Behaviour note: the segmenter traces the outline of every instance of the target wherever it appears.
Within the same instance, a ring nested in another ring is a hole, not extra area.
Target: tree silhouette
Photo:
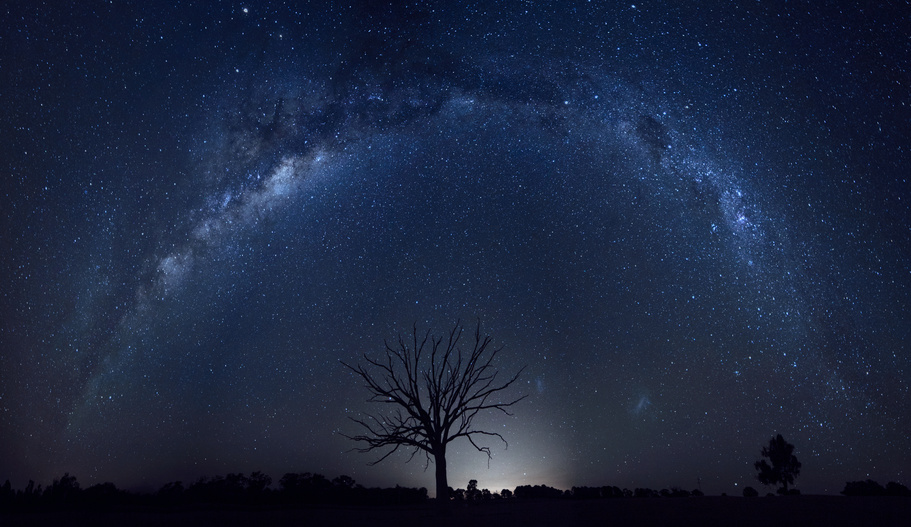
[[[474,448],[490,457],[490,447],[477,444],[476,436],[493,436],[507,443],[499,433],[474,429],[473,420],[482,411],[495,410],[510,415],[509,408],[525,396],[499,403],[498,396],[518,379],[524,367],[507,380],[498,382],[498,372],[492,364],[502,347],[487,353],[492,338],[482,335],[479,321],[476,327],[473,346],[464,350],[459,344],[464,329],[458,321],[446,338],[432,336],[429,330],[421,338],[415,325],[409,340],[400,334],[394,347],[385,341],[385,356],[380,359],[364,358],[366,364],[351,365],[341,362],[362,378],[372,396],[367,401],[394,405],[395,410],[381,414],[370,414],[364,419],[352,419],[366,431],[362,435],[344,436],[367,445],[356,450],[363,453],[389,448],[381,457],[369,464],[379,463],[401,448],[412,449],[410,460],[419,452],[424,452],[428,466],[432,459],[435,466],[436,496],[441,504],[449,499],[446,466],[446,450],[449,443],[459,438],[466,438]]]
[[[75,476],[71,476],[68,472],[58,479],[54,479],[52,485],[44,490],[44,497],[46,501],[56,506],[68,505],[76,501],[80,493],[80,486]]]
[[[779,494],[788,494],[788,485],[793,483],[795,478],[800,472],[801,464],[793,454],[794,446],[783,439],[783,435],[779,434],[770,440],[768,446],[763,448],[761,453],[762,457],[769,458],[771,465],[764,459],[755,462],[754,466],[758,472],[757,478],[761,484],[771,486],[779,483],[783,485],[778,491]]]
[[[477,480],[472,479],[469,482],[465,492],[466,500],[469,501],[475,501],[479,499],[481,493],[477,486]]]

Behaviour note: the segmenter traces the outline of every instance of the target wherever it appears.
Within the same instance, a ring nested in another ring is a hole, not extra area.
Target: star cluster
[[[842,10],[790,3],[603,6],[600,2],[381,5],[178,2],[170,6],[107,4],[42,10],[25,2],[6,7],[0,39],[4,275],[0,347],[0,475],[18,486],[71,472],[85,481],[154,488],[167,481],[238,471],[346,473],[364,484],[432,486],[432,472],[396,457],[369,468],[343,436],[369,407],[358,381],[338,362],[381,351],[383,342],[416,325],[439,332],[477,318],[502,350],[502,367],[528,364],[516,392],[529,394],[510,417],[491,415],[478,422],[510,441],[489,463],[466,443],[450,451],[450,483],[498,489],[527,484],[702,488],[714,494],[756,484],[752,463],[775,432],[795,444],[804,492],[837,492],[847,480],[905,481],[911,476],[909,390],[911,187],[908,182],[911,62],[897,4]]]

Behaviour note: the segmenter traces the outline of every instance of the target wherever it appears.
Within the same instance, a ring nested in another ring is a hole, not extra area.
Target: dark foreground
[[[407,527],[411,526],[454,527],[484,527],[572,525],[648,526],[689,525],[697,526],[734,525],[739,527],[830,526],[907,526],[911,517],[911,498],[886,497],[795,496],[766,498],[714,497],[684,498],[634,498],[589,500],[543,500],[537,501],[507,500],[452,507],[448,515],[440,515],[432,504],[388,507],[339,507],[321,506],[287,509],[227,509],[133,512],[73,512],[0,515],[0,524],[7,526],[119,526],[123,525],[176,527],[208,525],[248,527],[252,525],[273,526],[332,526]]]

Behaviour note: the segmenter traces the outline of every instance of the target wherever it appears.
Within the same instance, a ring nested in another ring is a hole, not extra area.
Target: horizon
[[[355,420],[382,409],[343,362],[375,356],[413,326],[442,336],[458,321],[491,337],[501,376],[528,366],[503,398],[529,396],[509,410],[478,415],[475,428],[501,434],[508,446],[489,436],[490,459],[462,439],[447,449],[449,483],[476,479],[488,489],[535,485],[703,489],[711,496],[756,485],[754,463],[771,436],[783,434],[804,466],[796,486],[810,494],[837,494],[848,480],[911,481],[911,160],[911,106],[906,79],[911,68],[902,5],[841,7],[697,2],[671,6],[590,2],[477,6],[445,1],[386,6],[359,0],[287,6],[277,2],[65,5],[53,9],[12,1],[0,25],[0,158],[4,204],[0,219],[5,284],[0,295],[0,482],[50,481],[67,472],[87,483],[120,482],[127,487],[240,471],[342,473],[368,485],[433,488],[434,471],[402,451],[375,467],[343,436],[358,433]]]
[[[749,497],[742,495],[744,488],[752,488],[758,492],[760,497],[770,495],[781,497],[774,487],[778,485],[764,485],[757,482],[753,485],[747,485],[742,488],[735,488],[735,495],[724,492],[717,494],[702,493],[698,496],[692,492],[704,492],[698,488],[689,489],[673,486],[626,487],[605,483],[598,485],[574,485],[564,488],[550,486],[542,483],[520,485],[513,487],[489,487],[482,485],[479,480],[474,479],[465,482],[465,486],[450,486],[457,491],[465,491],[472,481],[476,481],[478,491],[488,490],[493,495],[501,496],[505,489],[515,494],[516,489],[523,487],[544,487],[557,490],[564,494],[579,489],[612,487],[624,491],[653,491],[657,494],[663,491],[685,491],[689,497]],[[234,472],[208,475],[188,480],[176,479],[167,481],[155,487],[141,487],[131,488],[118,486],[116,482],[111,481],[99,482],[89,486],[79,482],[78,475],[66,473],[46,483],[29,479],[43,492],[62,478],[68,476],[74,478],[82,492],[94,485],[113,484],[118,490],[140,495],[155,495],[165,487],[173,483],[181,483],[185,492],[194,484],[208,482],[234,474],[250,477],[255,473],[259,473],[269,478],[271,482],[263,488],[276,492],[282,492],[281,477],[273,478],[271,474],[256,471],[250,475]],[[842,491],[835,493],[812,494],[800,492],[798,496],[823,496],[846,495],[844,491],[848,488],[850,483],[879,482],[874,480],[846,480]],[[347,475],[341,474],[332,477],[314,472],[301,472],[297,473],[323,477],[329,483]],[[368,489],[377,489],[399,487],[397,483],[392,487],[385,487],[364,485],[359,481],[352,479],[352,486]],[[430,499],[435,499],[435,490],[431,487],[401,487],[425,491]],[[29,484],[18,487],[10,482],[13,493],[23,491]],[[899,484],[907,493],[907,487],[901,482],[890,481],[886,484]],[[648,497],[667,497],[662,494]],[[794,486],[793,489],[799,490],[799,486]],[[295,473],[285,473],[281,476]],[[451,496],[450,499],[458,499]]]

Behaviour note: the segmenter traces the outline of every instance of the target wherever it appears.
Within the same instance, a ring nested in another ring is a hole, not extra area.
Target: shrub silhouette
[[[890,482],[884,487],[874,480],[868,479],[864,481],[851,481],[846,483],[845,487],[840,493],[846,496],[900,496],[907,497],[911,496],[911,491],[905,485],[895,482]]]
[[[87,488],[82,492],[82,502],[89,507],[97,510],[106,509],[123,502],[128,498],[128,494],[120,490],[111,481],[94,485]]]
[[[557,489],[544,485],[537,485],[533,486],[529,485],[517,486],[513,494],[519,499],[559,498],[563,496],[563,492]]]
[[[185,489],[181,481],[168,482],[160,488],[155,495],[159,503],[168,506],[172,506],[182,504],[186,501]]]
[[[886,490],[886,495],[892,496],[896,496],[911,497],[911,491],[907,486],[893,481],[888,483],[885,488]]]
[[[634,491],[633,496],[637,498],[647,498],[658,497],[661,495],[656,491],[649,488],[636,488]]]

